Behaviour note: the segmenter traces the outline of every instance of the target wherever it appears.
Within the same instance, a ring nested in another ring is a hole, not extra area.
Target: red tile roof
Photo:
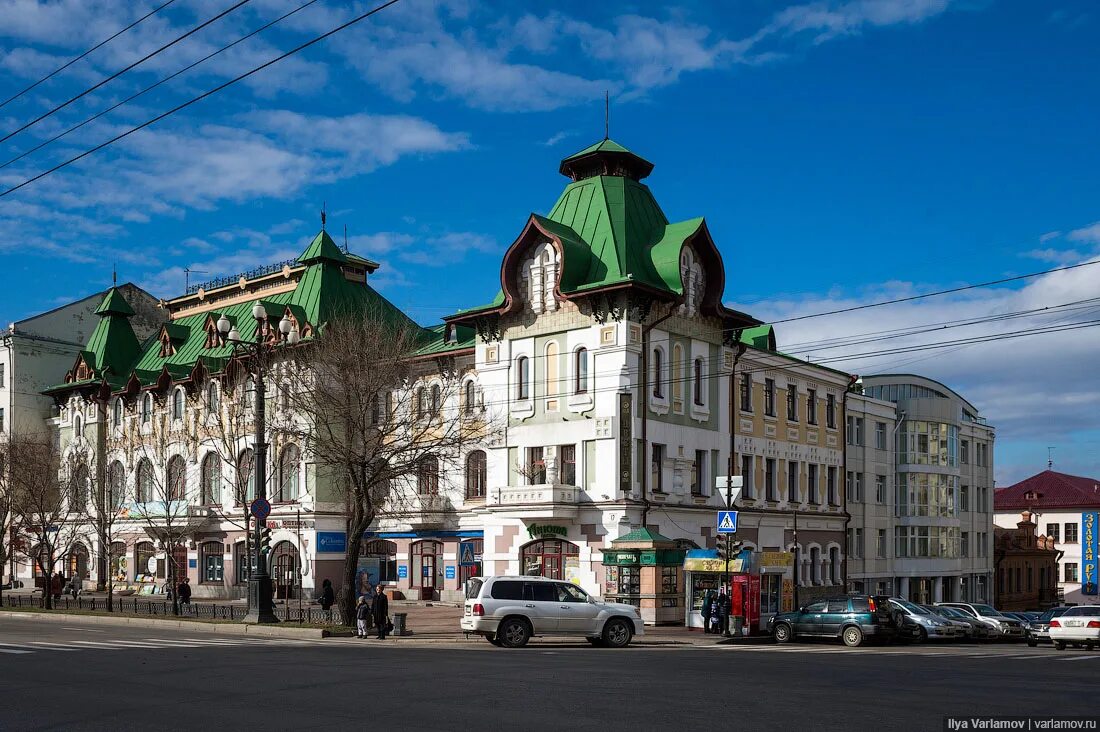
[[[1100,507],[1100,479],[1070,475],[1050,470],[1046,470],[1011,486],[994,491],[995,511],[1019,510],[1029,508],[1084,507]],[[1037,495],[1030,499],[1026,496],[1032,492]]]

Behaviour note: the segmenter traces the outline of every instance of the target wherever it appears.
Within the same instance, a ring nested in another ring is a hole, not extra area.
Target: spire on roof
[[[112,286],[107,292],[100,304],[94,312],[97,315],[104,317],[112,315],[117,315],[128,318],[134,315],[135,312],[125,299],[120,290],[116,286]]]
[[[309,265],[324,262],[329,262],[341,265],[348,264],[348,259],[323,228],[316,236],[298,260],[302,264]]]

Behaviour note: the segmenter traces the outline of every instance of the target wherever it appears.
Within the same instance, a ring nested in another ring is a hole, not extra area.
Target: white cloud
[[[951,0],[852,0],[848,2],[813,2],[789,7],[777,13],[771,22],[753,36],[754,41],[776,34],[793,34],[808,32],[814,34],[814,43],[821,43],[843,35],[852,35],[868,27],[879,27],[920,23],[947,10]]]
[[[1065,444],[1085,430],[1096,430],[1095,414],[1100,405],[1100,382],[1095,375],[1095,364],[1100,361],[1100,328],[1084,328],[966,346],[829,362],[825,365],[859,374],[914,372],[943,382],[976,405],[997,429],[998,449],[998,483],[1022,477],[1012,465],[1030,465],[1031,454],[1021,454],[1026,443]],[[925,324],[941,325],[992,314],[1003,314],[1100,297],[1096,285],[1100,264],[1043,275],[1016,289],[992,288],[776,325],[779,349],[816,361],[852,354],[915,346],[974,336],[1100,320],[1100,302],[1086,303],[1073,309],[862,344],[849,344],[855,335],[875,333]],[[894,283],[870,288],[857,294],[802,297],[735,307],[772,321],[833,310],[942,288],[934,284]],[[1060,456],[1067,470],[1100,473],[1100,461],[1094,452]],[[841,338],[846,345],[815,350],[805,344],[819,342],[824,338]]]
[[[1096,222],[1088,226],[1071,231],[1066,236],[1067,240],[1078,242],[1085,242],[1100,245],[1100,222]]]

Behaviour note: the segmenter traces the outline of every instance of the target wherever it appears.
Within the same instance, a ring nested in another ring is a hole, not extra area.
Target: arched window
[[[122,427],[123,415],[123,401],[121,397],[115,399],[112,405],[112,423],[113,427],[118,428]]]
[[[89,471],[86,464],[81,463],[75,467],[71,477],[69,500],[71,511],[80,511],[86,507],[88,500],[89,492]]]
[[[256,391],[255,380],[250,376],[246,378],[244,385],[244,409],[255,409]]]
[[[810,580],[813,584],[818,585],[822,582],[821,573],[821,550],[817,547],[811,547],[809,552],[810,566]]]
[[[398,581],[397,566],[397,546],[395,542],[378,539],[362,542],[360,546],[360,555],[376,558],[378,562],[378,582],[394,582]]]
[[[520,356],[516,361],[516,398],[519,400],[525,400],[529,398],[530,375],[529,370],[529,360],[527,356]]]
[[[299,496],[300,453],[298,447],[293,444],[288,444],[283,449],[280,455],[279,468],[279,493],[277,500],[284,502],[296,501]]]
[[[220,404],[218,387],[216,383],[212,381],[207,385],[206,394],[206,406],[209,413],[217,413],[219,410]]]
[[[433,384],[430,391],[431,397],[431,416],[437,416],[440,414],[441,404],[441,387],[437,384]]]
[[[110,553],[108,563],[111,576],[115,581],[126,582],[128,579],[126,556],[127,548],[125,542],[112,542],[109,549]]]
[[[116,511],[120,509],[124,499],[125,493],[125,472],[122,463],[116,460],[109,465],[108,470],[108,478],[109,494],[108,498],[111,509]]]
[[[147,575],[155,575],[157,567],[154,559],[155,555],[155,549],[153,543],[148,541],[144,541],[136,544],[134,549],[135,559],[134,575],[135,581],[138,576]]]
[[[663,354],[662,350],[658,348],[654,348],[653,353],[653,372],[652,376],[653,380],[653,396],[659,399],[663,397],[662,377],[663,359]]]
[[[169,501],[182,501],[186,499],[186,464],[184,458],[178,454],[169,459],[166,469],[166,499]]]
[[[557,395],[560,389],[558,381],[559,368],[558,357],[559,352],[557,342],[551,341],[546,345],[545,352],[545,396],[549,398]]]
[[[419,462],[417,468],[417,484],[418,494],[423,495],[433,495],[438,493],[438,481],[439,477],[438,466],[438,460],[434,457],[424,457]]]
[[[215,505],[220,503],[221,485],[221,462],[218,453],[211,452],[204,457],[201,466],[201,504],[206,505]]]
[[[574,388],[576,395],[588,392],[588,349],[581,347],[575,351],[574,358],[574,373],[575,383]]]
[[[238,504],[243,504],[248,501],[251,501],[255,496],[255,477],[253,467],[253,453],[252,449],[245,449],[240,455],[237,464],[237,473],[236,496]]]
[[[682,403],[683,395],[683,349],[681,345],[675,344],[672,350],[671,373],[672,395],[674,402],[678,402]]]
[[[426,389],[422,386],[417,388],[416,395],[416,418],[419,419],[423,418],[426,414],[427,410],[427,398]]]
[[[704,366],[702,357],[694,359],[693,384],[693,400],[695,405],[702,406],[704,403],[704,386],[703,382],[704,374]]]
[[[141,413],[141,420],[142,424],[147,424],[151,420],[153,409],[153,399],[152,395],[147,393],[144,396],[142,400]]]
[[[83,437],[83,417],[78,413],[73,419],[73,429],[75,437]]]
[[[473,414],[476,406],[476,395],[475,384],[473,380],[467,380],[464,386],[464,410],[466,414]]]
[[[557,539],[537,540],[526,545],[521,548],[521,567],[524,575],[542,576],[554,579],[564,579],[565,559],[579,556],[579,547],[571,542]]]
[[[138,463],[136,483],[137,485],[137,501],[140,503],[148,503],[152,501],[153,497],[155,482],[155,477],[153,471],[153,466],[150,460],[146,458],[142,458]]]
[[[829,548],[829,555],[830,583],[834,585],[840,584],[841,580],[841,567],[840,550],[836,547]]]
[[[185,396],[182,388],[178,388],[174,390],[172,397],[172,420],[182,420],[184,411],[184,400]]]
[[[476,450],[469,453],[466,460],[466,479],[465,498],[470,499],[484,498],[486,493],[487,471],[487,464],[486,453],[480,450]]]

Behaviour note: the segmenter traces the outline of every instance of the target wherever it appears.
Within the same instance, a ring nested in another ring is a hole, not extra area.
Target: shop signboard
[[[781,603],[780,612],[792,612],[794,609],[794,583],[793,578],[786,578],[782,578]]]
[[[321,532],[316,534],[317,545],[316,549],[318,553],[344,553],[346,550],[346,532]]]
[[[761,573],[784,573],[789,572],[793,568],[794,560],[793,552],[785,552],[767,551],[759,553],[757,562]]]
[[[1082,556],[1081,595],[1098,596],[1098,562],[1100,555],[1100,512],[1082,513]]]

